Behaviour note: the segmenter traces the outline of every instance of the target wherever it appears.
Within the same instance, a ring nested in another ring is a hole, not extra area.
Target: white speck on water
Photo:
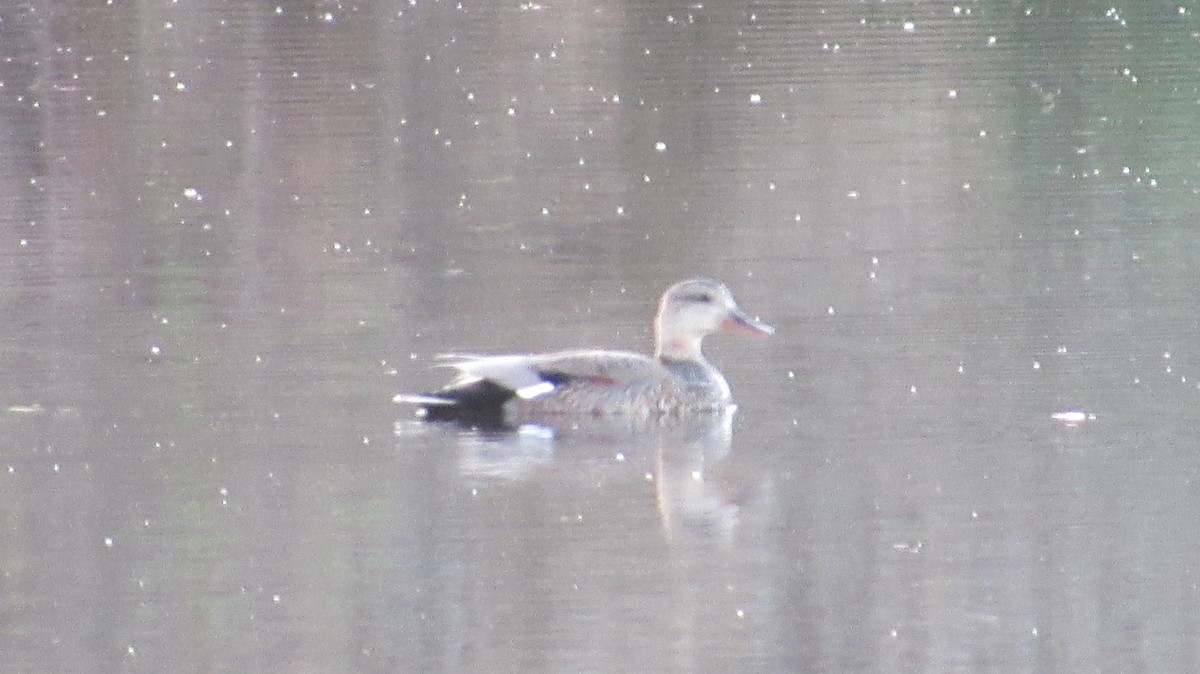
[[[795,372],[790,370],[787,372],[787,376],[790,380],[795,378]]]
[[[760,94],[756,93],[751,93],[749,96],[749,100],[751,104],[759,104],[762,102],[762,98]]]
[[[907,33],[911,33],[915,32],[916,28],[915,23],[911,21],[906,21],[903,25],[903,30]]]
[[[971,187],[971,183],[965,181],[962,185],[962,190],[965,191],[970,191]]]
[[[911,385],[910,388],[910,393],[914,393],[913,394],[917,393],[917,388],[915,385]]]
[[[655,142],[655,150],[659,152],[664,152],[666,149],[666,143],[662,141]]]
[[[698,470],[693,470],[691,474],[692,479],[696,481],[703,481],[703,473]]]
[[[737,609],[735,613],[738,618],[744,618],[745,614],[744,610],[742,609]]]
[[[1040,362],[1035,360],[1033,363],[1033,369],[1038,370],[1040,370],[1041,366]]]
[[[956,99],[958,95],[958,94],[957,90],[953,89],[952,89],[948,91],[948,97],[952,99]]]
[[[274,594],[272,597],[272,601],[277,604],[281,603],[281,596],[278,594]]]
[[[961,374],[965,372],[965,368],[963,363],[959,363],[957,367],[957,372]]]
[[[150,350],[151,356],[159,356],[162,352],[160,346],[151,346]]]
[[[827,315],[833,315],[836,313],[835,308],[831,305],[827,307]]]
[[[1162,356],[1163,359],[1170,359],[1171,355],[1169,351],[1165,351]]]
[[[114,544],[114,541],[112,537],[106,537],[103,539],[103,543],[106,548],[112,548]]]
[[[644,480],[648,482],[654,481],[653,480],[653,474],[649,472],[648,472],[644,474]]]
[[[624,207],[619,205],[616,209],[616,214],[619,215],[624,215],[625,211]]]
[[[197,201],[203,201],[203,196],[197,189],[192,187],[188,187],[183,190],[183,194],[185,198],[190,200]]]
[[[614,457],[615,461],[620,462],[624,462],[626,459],[624,454],[620,452],[619,452]]]
[[[997,42],[997,38],[993,35],[988,37],[986,42],[987,46],[994,46]]]
[[[846,197],[852,199],[857,199],[860,197],[860,193],[856,190],[851,190],[846,193]]]

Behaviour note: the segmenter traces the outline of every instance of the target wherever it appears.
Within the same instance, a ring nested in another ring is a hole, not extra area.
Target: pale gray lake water
[[[10,672],[1200,672],[1200,439],[1200,222],[1200,6],[1193,2],[782,2],[434,1],[116,1],[0,4],[0,669]],[[741,404],[733,419],[648,432],[586,427],[569,432],[490,434],[416,423],[391,395],[440,385],[436,354],[598,346],[648,350],[653,303],[667,284],[697,274],[726,280],[746,310],[777,326],[769,341],[717,336],[706,345]]]

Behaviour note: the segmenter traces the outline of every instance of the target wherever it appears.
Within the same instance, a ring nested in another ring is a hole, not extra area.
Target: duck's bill
[[[724,321],[722,326],[725,330],[763,337],[774,334],[775,330],[770,326],[747,315],[739,310],[734,309]]]

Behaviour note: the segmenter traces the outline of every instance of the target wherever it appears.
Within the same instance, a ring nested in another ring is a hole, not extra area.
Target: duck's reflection
[[[720,415],[669,419],[646,428],[590,417],[500,434],[425,425],[422,432],[446,433],[447,444],[455,448],[453,477],[429,547],[436,568],[448,570],[455,582],[430,589],[430,602],[446,601],[440,633],[456,635],[447,646],[454,652],[485,653],[491,671],[704,671],[714,649],[735,661],[762,660],[768,641],[742,638],[748,633],[766,633],[776,619],[770,587],[776,546],[766,522],[773,521],[769,470],[756,451],[738,452],[733,446],[733,410]],[[523,659],[527,653],[544,653],[550,662],[530,663]]]
[[[692,429],[695,434],[679,442],[665,443],[656,448],[656,500],[664,531],[670,538],[687,533],[726,539],[731,535],[738,521],[739,500],[728,498],[730,490],[721,478],[730,472],[722,470],[731,450],[733,412],[731,410],[710,426]]]
[[[581,489],[634,480],[649,483],[662,528],[668,540],[683,536],[723,539],[731,538],[741,518],[741,511],[765,493],[765,474],[751,463],[738,462],[732,453],[734,406],[719,414],[661,419],[636,423],[612,418],[564,418],[556,424],[525,425],[513,432],[496,433],[473,431],[461,432],[456,440],[460,476],[471,485],[499,479],[521,481],[533,480],[576,481]]]

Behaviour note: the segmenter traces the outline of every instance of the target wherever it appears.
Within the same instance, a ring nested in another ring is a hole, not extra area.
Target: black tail
[[[428,421],[439,422],[449,422],[468,427],[486,429],[506,429],[512,425],[505,419],[504,405],[515,396],[514,391],[487,380],[477,380],[465,385],[444,389],[435,393],[427,394],[421,398],[441,399],[445,403],[423,403],[419,408],[423,418]]]

